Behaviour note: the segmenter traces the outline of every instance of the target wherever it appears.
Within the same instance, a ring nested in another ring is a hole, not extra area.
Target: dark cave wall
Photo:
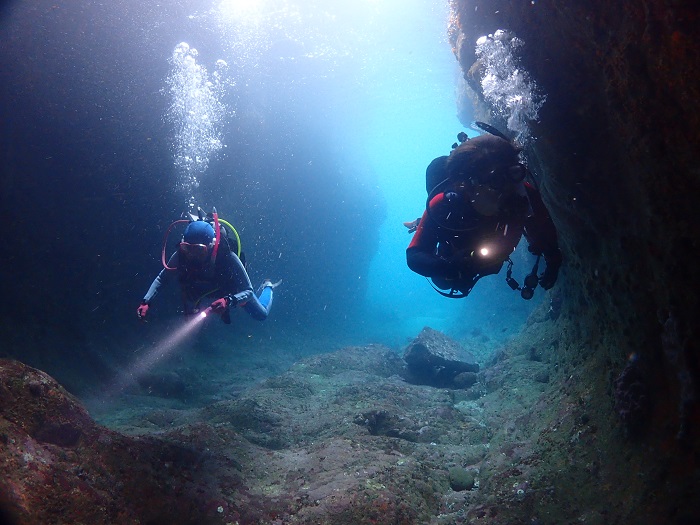
[[[528,157],[538,174],[544,198],[558,227],[566,263],[557,290],[564,295],[562,340],[557,350],[561,374],[573,370],[582,359],[595,360],[600,366],[590,368],[599,376],[585,379],[599,386],[595,402],[614,427],[618,422],[620,384],[614,381],[626,366],[633,368],[648,397],[641,412],[619,439],[637,440],[632,454],[648,455],[637,463],[647,472],[675,471],[680,477],[689,473],[698,459],[688,451],[698,449],[700,428],[690,425],[698,418],[694,400],[698,379],[697,317],[700,285],[696,264],[700,223],[695,217],[700,189],[700,87],[700,52],[697,45],[699,10],[688,1],[536,1],[455,0],[452,43],[482,116],[489,111],[480,99],[474,44],[479,37],[505,28],[525,41],[521,63],[547,96],[538,121],[530,126],[535,140],[526,148]],[[492,114],[491,121],[505,130],[504,120]],[[654,502],[645,501],[638,509],[647,509]],[[676,465],[656,468],[663,460]],[[611,448],[608,461],[617,461]],[[685,478],[688,488],[695,482]]]
[[[683,2],[674,2],[673,10],[663,2],[537,2],[458,1],[457,30],[452,36],[454,46],[464,42],[458,54],[464,72],[474,64],[473,44],[479,36],[507,28],[525,41],[522,62],[547,96],[539,122],[531,124],[535,140],[528,148],[528,154],[538,168],[543,192],[559,230],[566,261],[564,284],[567,306],[580,324],[585,322],[577,312],[585,312],[588,324],[600,327],[600,335],[613,336],[607,348],[611,362],[618,364],[631,352],[659,352],[644,347],[659,345],[661,324],[673,310],[688,341],[694,337],[693,315],[698,309],[698,278],[693,270],[699,229],[694,218],[700,178],[697,152],[700,148],[698,98],[699,50],[692,44],[698,12]]]

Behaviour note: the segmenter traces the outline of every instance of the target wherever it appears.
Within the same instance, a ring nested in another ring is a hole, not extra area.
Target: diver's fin
[[[269,279],[265,279],[258,289],[258,294],[262,292],[262,291],[265,287],[269,287],[273,289],[280,285],[282,283],[282,279],[281,279],[275,283],[272,283]]]
[[[416,220],[408,222],[404,222],[403,224],[407,229],[408,227],[408,233],[413,233],[416,231],[421,219],[420,218],[416,219]]]

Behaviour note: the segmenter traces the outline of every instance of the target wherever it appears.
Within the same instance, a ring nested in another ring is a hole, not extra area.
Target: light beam
[[[149,371],[155,364],[171,355],[195,330],[212,311],[210,307],[190,319],[183,325],[178,328],[171,334],[143,355],[127,369],[117,376],[111,388],[107,390],[106,397],[110,397],[123,391],[129,386],[136,382],[140,376]]]

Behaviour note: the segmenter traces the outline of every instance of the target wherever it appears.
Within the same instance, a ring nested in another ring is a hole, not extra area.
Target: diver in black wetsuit
[[[523,298],[530,300],[538,283],[544,289],[550,289],[556,281],[562,260],[555,227],[537,189],[525,180],[528,170],[519,160],[519,149],[496,130],[484,124],[494,132],[469,139],[464,135],[462,145],[456,146],[450,155],[436,158],[431,162],[426,173],[429,196],[423,216],[413,223],[404,223],[415,233],[406,251],[408,267],[415,272],[430,278],[437,288],[450,292],[439,292],[450,297],[466,297],[481,277],[499,272],[504,262],[509,262],[507,280],[511,288],[520,290]],[[538,257],[532,272],[528,275],[522,288],[511,276],[510,254],[515,250],[523,234],[529,243],[529,251]],[[540,256],[544,257],[546,267],[542,275],[537,275]]]

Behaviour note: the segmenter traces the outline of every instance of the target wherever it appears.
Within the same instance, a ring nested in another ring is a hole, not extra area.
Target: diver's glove
[[[215,300],[210,306],[213,312],[219,314],[224,324],[231,324],[230,310],[230,306],[237,304],[237,300],[230,295]]]
[[[149,305],[144,301],[143,300],[141,304],[137,309],[137,315],[140,320],[145,320],[149,307]]]
[[[211,303],[210,307],[211,307],[213,312],[218,314],[222,314],[229,309],[229,305],[231,304],[231,296],[226,296],[221,298],[220,298]]]
[[[412,221],[408,222],[404,222],[403,225],[408,229],[408,233],[414,233],[417,229],[419,225],[421,219],[420,217]]]
[[[539,284],[543,289],[548,290],[553,287],[558,277],[558,274],[562,259],[560,251],[558,249],[555,254],[549,255],[545,255],[546,268],[542,275],[539,276]]]

